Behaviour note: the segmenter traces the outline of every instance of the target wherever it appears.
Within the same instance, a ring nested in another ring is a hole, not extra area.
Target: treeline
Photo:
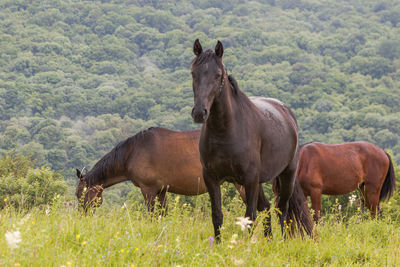
[[[189,67],[193,57],[192,46],[194,39],[199,38],[206,47],[214,48],[217,38],[226,46],[224,61],[229,73],[234,75],[242,89],[248,94],[279,98],[293,109],[299,121],[301,142],[317,141],[336,143],[358,140],[370,141],[385,149],[392,149],[395,161],[400,162],[400,4],[395,1],[371,1],[351,0],[307,1],[295,0],[225,1],[218,3],[211,1],[93,1],[89,2],[52,0],[52,1],[5,0],[0,3],[0,147],[3,152],[13,150],[26,154],[33,153],[37,166],[47,165],[70,179],[74,179],[74,168],[89,167],[121,140],[147,127],[158,126],[181,130],[197,128],[190,116],[193,100]]]

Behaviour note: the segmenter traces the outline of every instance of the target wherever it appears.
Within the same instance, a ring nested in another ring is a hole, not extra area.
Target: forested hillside
[[[197,128],[190,116],[193,100],[189,67],[193,56],[192,47],[194,39],[199,38],[204,47],[213,48],[219,38],[225,46],[224,61],[228,70],[238,81],[240,87],[249,95],[259,95],[278,98],[292,108],[299,121],[301,142],[318,141],[334,143],[362,140],[370,141],[385,149],[392,149],[395,161],[400,162],[400,1],[325,0],[241,1],[154,1],[76,1],[2,0],[0,5],[0,147],[2,151],[14,150],[28,154],[33,153],[37,165],[48,164],[52,169],[63,171],[65,178],[74,179],[74,168],[90,167],[120,141],[152,125],[182,130]]]

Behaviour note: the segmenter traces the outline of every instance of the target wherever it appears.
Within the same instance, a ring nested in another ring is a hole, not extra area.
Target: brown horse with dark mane
[[[156,196],[161,203],[161,207],[165,206],[167,192],[185,195],[198,195],[208,192],[202,177],[198,146],[200,134],[200,130],[184,131],[175,131],[162,128],[149,128],[121,142],[102,158],[95,165],[85,176],[77,168],[77,175],[80,180],[77,186],[76,195],[80,201],[86,187],[84,199],[82,204],[86,207],[89,205],[100,205],[102,202],[102,193],[104,189],[118,183],[129,180],[136,186],[140,188],[149,211],[153,210]],[[244,192],[239,185],[235,185],[243,198]]]
[[[297,227],[302,234],[304,229],[307,234],[311,235],[313,226],[304,195],[298,182],[295,178],[298,160],[298,140],[297,123],[294,115],[288,107],[278,100],[264,97],[254,97],[248,98],[239,88],[234,78],[227,75],[222,59],[223,53],[223,45],[219,40],[214,51],[209,49],[204,52],[198,38],[194,43],[194,52],[196,56],[192,62],[191,72],[193,80],[194,104],[192,115],[195,122],[203,124],[199,143],[200,157],[203,169],[203,175],[210,197],[212,209],[212,218],[216,239],[220,239],[220,228],[223,222],[220,185],[225,181],[237,183],[244,186],[246,197],[246,209],[245,216],[255,221],[257,211],[269,210],[270,204],[263,191],[261,184],[270,181],[277,176],[279,180],[279,192],[276,202],[280,212],[279,218],[282,230],[286,234],[286,228],[292,228],[285,224],[292,220],[296,222]],[[271,237],[271,216],[267,216],[264,222],[264,235]]]
[[[314,220],[318,221],[320,217],[321,205],[321,194],[332,195],[341,195],[346,194],[358,189],[363,197],[366,206],[371,212],[371,216],[375,217],[380,208],[378,202],[390,198],[395,189],[395,173],[390,155],[375,145],[368,142],[354,142],[333,145],[313,142],[302,145],[300,151],[300,156],[297,177],[306,196],[310,196],[314,212]]]

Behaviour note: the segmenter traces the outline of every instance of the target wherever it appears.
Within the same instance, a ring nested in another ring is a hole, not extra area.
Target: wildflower
[[[14,266],[18,267],[22,265],[20,263],[16,263],[15,262]]]
[[[123,253],[124,253],[124,249],[121,249],[120,252]]]
[[[237,265],[241,265],[245,262],[241,259],[237,259],[233,257],[231,259],[233,263],[233,264],[237,266]]]
[[[350,206],[352,206],[356,199],[356,195],[352,194],[353,195],[349,196],[349,200]]]
[[[210,247],[212,247],[214,239],[213,236],[211,236],[207,239],[209,240]]]
[[[138,251],[140,249],[136,247],[136,251]]]
[[[31,216],[31,214],[29,213],[23,217],[17,224],[19,225],[23,225],[24,224],[28,221]]]
[[[132,264],[131,267],[135,267],[135,264]]]
[[[32,224],[35,224],[35,221],[32,221]]]
[[[50,206],[48,206],[45,211],[45,213],[48,217],[50,215],[51,209],[50,211]]]
[[[340,211],[341,211],[342,206],[340,204],[338,207],[339,212]]]
[[[16,249],[18,247],[18,243],[22,242],[21,241],[21,236],[19,231],[16,231],[12,232],[8,231],[5,233],[5,237],[8,245],[11,249]]]
[[[233,234],[231,238],[230,243],[233,245],[237,244],[237,240],[238,236],[237,234]]]
[[[80,244],[83,246],[84,246],[88,243],[85,241],[84,241]]]
[[[67,264],[67,266],[72,266],[72,262],[68,261]]]
[[[79,240],[80,238],[80,234],[77,234],[76,236],[76,240]]]
[[[4,198],[4,202],[7,202],[9,200],[6,198]]]
[[[252,221],[248,218],[250,217],[238,217],[237,220],[238,221],[234,224],[236,224],[240,226],[242,231],[243,231],[247,228],[250,228],[250,226],[252,223]]]

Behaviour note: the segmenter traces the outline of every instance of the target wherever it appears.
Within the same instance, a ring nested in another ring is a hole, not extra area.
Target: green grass
[[[273,222],[273,241],[265,240],[262,234],[262,223],[256,223],[253,236],[246,231],[242,232],[235,222],[236,218],[244,214],[243,204],[236,197],[224,210],[224,220],[221,243],[210,246],[209,238],[213,233],[207,194],[196,198],[195,207],[183,204],[177,197],[170,197],[168,215],[161,216],[144,212],[143,205],[136,203],[120,208],[100,208],[93,216],[83,216],[73,208],[64,206],[59,198],[50,208],[51,212],[46,215],[45,208],[32,210],[28,212],[19,212],[7,207],[0,212],[0,266],[133,266],[168,266],[172,265],[191,266],[232,266],[236,265],[251,266],[300,266],[304,265],[321,266],[399,266],[400,230],[399,223],[388,218],[377,220],[366,219],[364,215],[357,214],[342,221],[343,214],[329,214],[317,228],[318,236],[317,240],[297,238],[284,240],[280,232],[275,214]],[[8,247],[5,237],[6,231],[21,231],[21,241],[18,248],[12,250]]]

